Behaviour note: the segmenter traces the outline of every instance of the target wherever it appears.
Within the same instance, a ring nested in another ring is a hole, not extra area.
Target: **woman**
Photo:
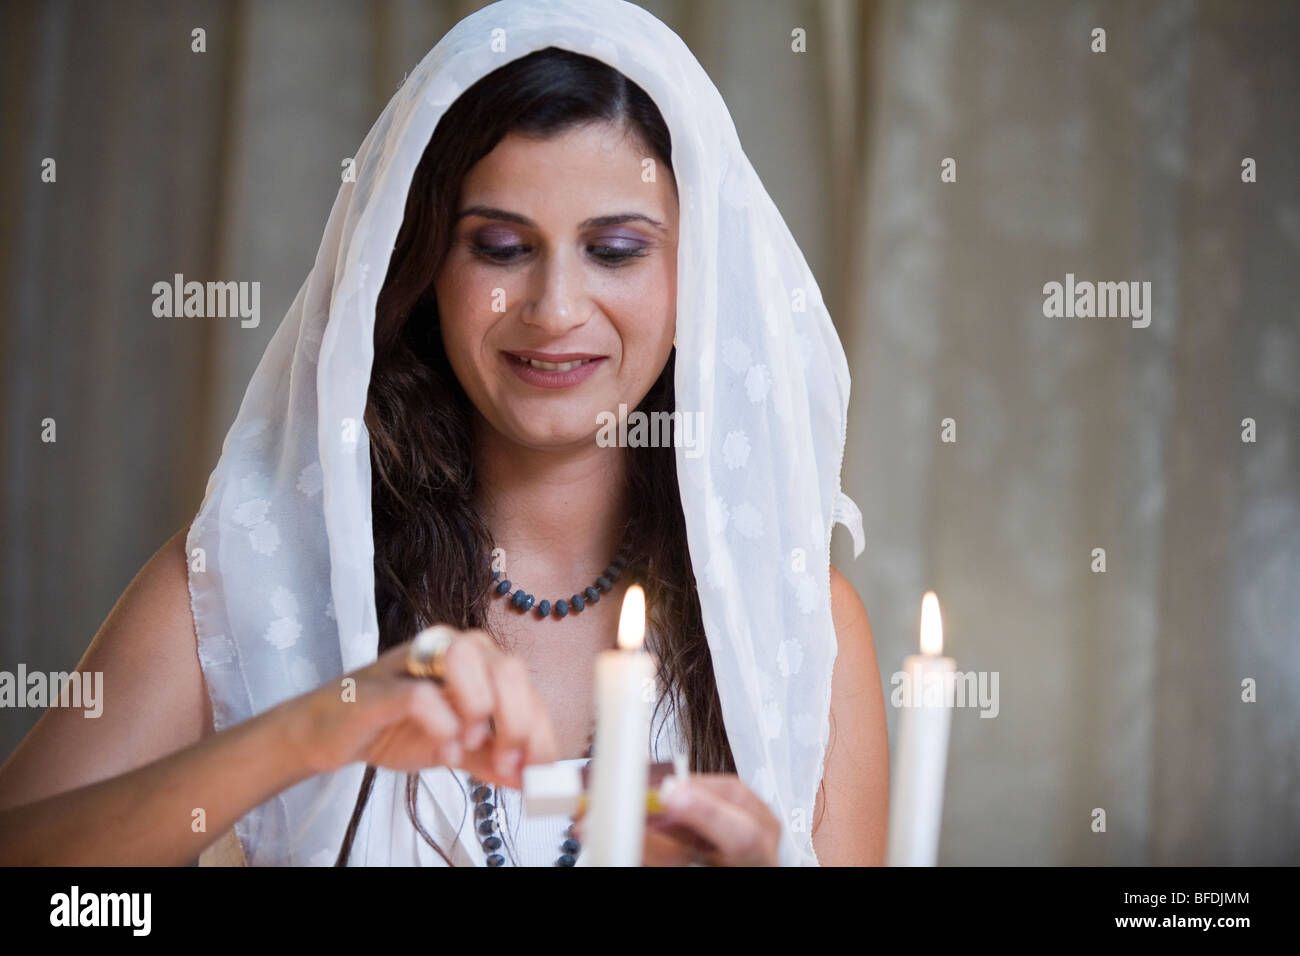
[[[693,773],[646,831],[647,864],[861,864],[882,862],[888,781],[883,702],[866,613],[850,585],[827,563],[831,525],[842,519],[861,543],[853,504],[838,491],[849,383],[843,354],[811,274],[742,151],[721,97],[678,37],[642,9],[614,0],[505,1],[458,23],[408,79],[363,143],[334,208],[316,264],[259,365],[193,525],[167,544],[132,583],[78,666],[104,673],[110,703],[91,729],[52,709],[0,771],[1,843],[8,861],[181,863],[222,841],[248,864],[574,864],[581,830],[547,817],[517,826],[523,765],[587,758],[595,655],[613,644],[623,590],[635,579],[647,590],[647,646],[657,660],[656,731],[646,756],[688,755]],[[410,637],[432,622],[457,627],[442,687],[405,673]],[[618,437],[646,431],[601,428],[627,411],[677,413],[668,445]]]

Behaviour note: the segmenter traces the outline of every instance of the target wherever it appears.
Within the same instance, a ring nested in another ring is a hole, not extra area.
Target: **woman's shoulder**
[[[50,707],[5,765],[0,780],[0,806],[21,804],[112,777],[164,756],[200,740],[210,719],[195,643],[189,595],[185,541],[187,528],[181,530],[155,552],[128,584],[85,651],[76,668],[97,700],[95,719],[85,720],[86,708]],[[112,706],[103,706],[104,688],[110,688]]]
[[[846,644],[860,652],[870,651],[874,658],[874,644],[867,610],[857,591],[847,577],[832,565],[830,569],[830,593],[832,617],[838,641],[842,651]]]
[[[819,794],[814,811],[815,818],[828,814],[814,833],[814,844],[822,865],[852,865],[877,864],[883,861],[888,801],[888,742],[881,677],[866,608],[849,580],[832,566],[830,578],[832,612],[838,645],[832,680],[831,708],[835,725],[834,739],[827,753],[824,773],[825,795]]]
[[[830,590],[832,614],[838,632],[848,626],[856,624],[859,617],[866,617],[866,608],[856,590],[847,577],[831,564],[830,569]]]
[[[92,642],[81,665],[92,670],[113,671],[120,696],[129,686],[132,698],[144,704],[142,711],[155,710],[155,716],[166,715],[167,728],[152,732],[166,753],[212,732],[211,717],[199,663],[189,582],[189,555],[186,549],[189,524],[176,531],[144,564],[121,595]]]

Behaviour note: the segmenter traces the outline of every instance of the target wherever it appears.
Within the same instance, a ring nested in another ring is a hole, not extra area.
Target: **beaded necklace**
[[[595,583],[580,593],[575,592],[569,599],[535,601],[534,595],[519,587],[511,595],[512,581],[501,578],[501,570],[492,570],[492,587],[499,596],[510,595],[510,604],[522,614],[534,609],[539,620],[553,616],[562,620],[570,611],[581,612],[587,604],[597,604],[601,594],[609,592],[624,570],[627,560],[627,547],[624,543]],[[501,827],[497,819],[497,809],[501,804],[499,788],[470,775],[469,780],[471,796],[475,802],[474,821],[475,833],[485,853],[487,865],[491,867],[503,866],[507,860],[500,851],[504,846]],[[575,833],[575,819],[571,816],[554,867],[574,867],[582,846]],[[590,759],[593,751],[594,731],[589,737],[585,757]]]
[[[497,809],[501,804],[499,787],[480,780],[470,774],[469,779],[471,794],[475,804],[474,821],[475,833],[485,854],[487,866],[492,867],[505,866],[506,859],[500,851],[503,847],[502,830],[497,819]],[[575,833],[576,819],[570,815],[570,821],[564,832],[564,838],[560,846],[560,853],[553,865],[557,867],[570,867],[575,865],[582,846]],[[584,757],[590,759],[593,753],[594,733],[588,737],[588,745]]]
[[[601,575],[597,577],[593,585],[587,587],[580,593],[575,592],[567,599],[558,599],[552,604],[550,600],[535,601],[534,595],[519,587],[511,594],[512,582],[508,579],[502,579],[500,570],[492,570],[492,579],[496,593],[502,596],[510,594],[510,604],[523,613],[535,608],[538,619],[545,619],[553,614],[556,619],[563,619],[570,611],[581,612],[588,603],[593,604],[598,603],[601,593],[608,593],[612,588],[612,583],[618,579],[626,565],[627,557],[626,546],[622,546]]]

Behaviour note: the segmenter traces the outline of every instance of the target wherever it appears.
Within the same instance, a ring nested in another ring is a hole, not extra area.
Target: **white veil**
[[[554,45],[598,59],[624,73],[654,100],[669,126],[679,202],[676,407],[699,415],[698,455],[675,451],[689,546],[727,733],[740,776],[783,821],[782,865],[816,865],[810,830],[826,745],[835,638],[829,600],[829,544],[834,521],[852,529],[855,555],[864,547],[858,509],[839,491],[850,381],[845,357],[814,277],[743,150],[719,91],[681,39],[648,11],[621,0],[501,0],[461,20],[412,71],[364,140],[355,158],[356,181],[341,185],[312,269],[255,371],[189,534],[190,585],[198,648],[219,731],[376,659],[377,641],[368,439],[363,420],[372,360],[376,301],[403,217],[411,177],[442,114],[458,95],[487,73],[534,50]],[[356,765],[305,781],[250,811],[234,827],[249,864],[332,864],[342,842],[364,767]],[[396,849],[418,839],[398,800],[371,799],[352,854],[354,865],[397,862]],[[399,793],[404,775],[381,770],[375,787]]]

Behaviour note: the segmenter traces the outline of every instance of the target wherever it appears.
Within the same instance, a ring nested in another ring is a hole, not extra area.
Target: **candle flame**
[[[645,595],[641,586],[634,584],[628,588],[621,610],[618,632],[618,647],[624,650],[636,650],[642,647],[645,630]]]
[[[943,650],[943,642],[942,623],[939,605],[937,597],[933,591],[929,591],[923,596],[921,615],[920,641],[922,653],[937,656],[941,655]]]

